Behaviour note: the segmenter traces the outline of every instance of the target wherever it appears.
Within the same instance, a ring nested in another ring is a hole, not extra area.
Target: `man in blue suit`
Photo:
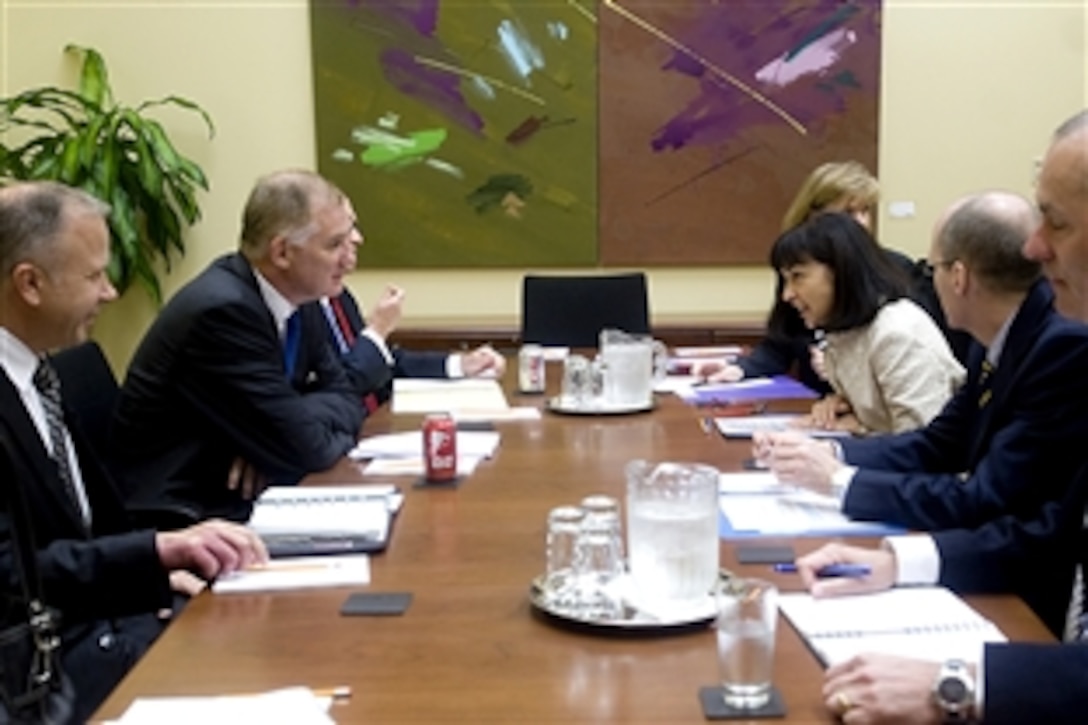
[[[136,351],[123,386],[113,429],[114,452],[128,479],[130,501],[135,505],[171,509],[198,519],[216,515],[242,522],[249,517],[254,486],[230,486],[234,481],[293,483],[311,473],[330,468],[354,446],[366,411],[325,341],[325,323],[316,307],[304,303],[341,292],[343,275],[350,271],[359,234],[341,191],[313,172],[287,169],[259,179],[243,210],[240,250],[217,259],[178,292],[161,311]]]
[[[797,564],[808,587],[818,596],[875,591],[900,583],[936,581],[964,591],[1012,591],[1035,570],[1067,570],[1069,562],[1076,562],[1075,582],[1065,589],[1069,606],[1065,638],[1077,642],[1064,645],[1014,643],[986,645],[980,665],[941,664],[880,655],[864,655],[827,670],[824,689],[828,707],[849,723],[966,721],[977,718],[989,723],[1080,723],[1088,710],[1088,647],[1084,643],[1084,568],[1088,562],[1082,526],[1088,482],[1088,459],[1081,451],[1082,465],[1061,497],[1046,502],[1032,515],[1004,516],[973,529],[951,530],[928,536],[903,537],[874,551],[832,543],[800,559]],[[1054,290],[1060,313],[1088,323],[1088,113],[1086,109],[1065,122],[1056,132],[1043,163],[1036,191],[1042,222],[1023,248],[1027,256],[1041,262]],[[870,566],[872,574],[861,579],[820,580],[815,573],[830,563],[858,563]]]
[[[428,351],[413,351],[389,347],[387,339],[400,320],[404,295],[403,289],[389,285],[365,321],[354,296],[345,286],[340,294],[323,298],[317,303],[326,321],[327,340],[334,354],[339,357],[352,384],[371,408],[385,402],[391,395],[392,379],[397,377],[420,378],[454,378],[484,376],[501,377],[505,367],[504,358],[489,346],[485,345],[466,353],[450,354]],[[356,215],[350,200],[344,199],[345,212],[354,220]],[[360,234],[352,249],[351,266],[355,267],[355,249],[365,241]]]

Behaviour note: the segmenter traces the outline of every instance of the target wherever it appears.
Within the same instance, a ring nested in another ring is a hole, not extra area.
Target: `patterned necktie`
[[[337,324],[340,333],[348,349],[341,352],[345,353],[352,348],[357,336],[344,309],[340,296],[329,297],[329,305]],[[363,396],[363,402],[369,414],[375,412],[380,405],[376,395],[371,392]]]
[[[43,408],[52,450],[52,458],[57,465],[59,478],[75,510],[79,513],[85,527],[90,528],[89,512],[81,505],[71,468],[62,410],[60,383],[56,371],[50,363],[43,358],[40,362],[33,376],[33,382],[39,393]]]
[[[292,379],[298,354],[299,344],[301,333],[301,319],[297,310],[287,318],[283,343],[284,353],[284,362],[286,374],[288,380]]]
[[[992,378],[996,369],[987,358],[982,363],[978,384],[980,392],[978,402],[979,409],[986,407],[992,397]]]

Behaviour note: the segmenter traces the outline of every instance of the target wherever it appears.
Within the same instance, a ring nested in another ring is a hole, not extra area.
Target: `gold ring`
[[[845,713],[853,707],[853,703],[847,694],[842,691],[838,691],[834,697],[834,701],[841,713]]]

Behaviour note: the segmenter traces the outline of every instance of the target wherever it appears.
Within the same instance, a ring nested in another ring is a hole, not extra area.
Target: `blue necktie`
[[[299,345],[301,334],[301,319],[297,310],[289,316],[286,322],[283,344],[284,350],[284,362],[286,374],[289,380],[292,378],[298,353]]]

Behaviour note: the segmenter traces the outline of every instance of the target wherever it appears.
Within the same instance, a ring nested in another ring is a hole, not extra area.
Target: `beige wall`
[[[72,82],[76,65],[60,53],[67,42],[93,46],[106,56],[117,96],[127,103],[171,93],[189,96],[206,107],[219,127],[215,140],[207,141],[197,120],[173,111],[163,118],[182,149],[203,165],[214,187],[203,199],[204,219],[189,235],[190,254],[176,265],[164,284],[169,295],[214,257],[235,246],[239,209],[256,175],[278,167],[314,165],[308,17],[306,0],[207,3],[203,0],[0,0],[0,94],[6,95],[36,84]],[[956,0],[885,0],[883,87],[880,160],[885,201],[913,201],[918,213],[910,219],[881,218],[881,241],[914,254],[923,254],[930,225],[944,202],[973,189],[996,186],[1029,192],[1032,166],[1055,123],[1088,103],[1085,44],[1088,33],[1087,0],[993,3]],[[409,288],[405,318],[457,315],[517,315],[521,270],[434,272],[384,270],[354,274],[349,284],[367,302],[387,279]],[[763,268],[650,269],[651,297],[654,313],[733,312],[761,315],[770,302],[772,276]],[[155,311],[138,291],[106,310],[96,333],[118,367],[123,367]]]

